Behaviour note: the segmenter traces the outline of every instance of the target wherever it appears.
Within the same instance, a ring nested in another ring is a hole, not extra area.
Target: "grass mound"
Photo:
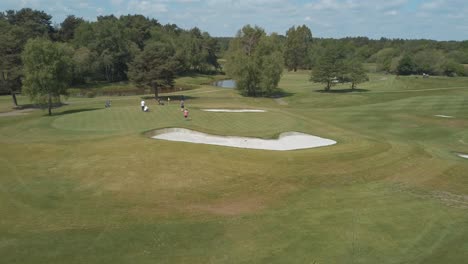
[[[317,93],[324,87],[309,82],[308,72],[289,72],[284,74],[279,87],[290,95],[282,98],[281,104],[273,98],[244,98],[234,91],[204,85],[208,77],[187,76],[182,81],[197,84],[197,89],[161,95],[172,99],[169,105],[159,106],[149,98],[150,113],[141,112],[139,105],[142,96],[70,98],[49,117],[43,110],[32,111],[26,115],[0,117],[0,256],[5,263],[270,263],[465,263],[467,258],[468,240],[468,160],[458,157],[455,153],[468,153],[468,78],[415,78],[373,74],[370,81],[358,88],[368,91],[356,93]],[[267,138],[274,138],[284,131],[297,131],[340,141],[334,147],[282,152],[230,148],[148,139],[148,131],[167,127],[180,127],[212,134]],[[266,109],[266,113],[212,113],[201,110],[208,109]],[[185,97],[191,120],[185,121],[177,101]],[[11,111],[11,97],[0,97],[0,112]],[[19,104],[30,104],[26,98],[18,96]],[[106,99],[112,100],[112,108],[104,109]],[[447,115],[457,118],[439,118],[434,115]]]

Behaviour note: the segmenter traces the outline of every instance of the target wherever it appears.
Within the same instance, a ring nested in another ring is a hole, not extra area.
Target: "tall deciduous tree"
[[[310,30],[306,25],[303,25],[298,27],[291,27],[286,33],[286,38],[287,36],[285,47],[284,56],[285,60],[285,64],[289,70],[297,71],[298,68],[305,69],[310,67],[310,50],[312,43],[312,34]]]
[[[415,67],[414,63],[412,59],[409,55],[405,55],[400,61],[397,68],[397,71],[399,75],[409,75],[413,73],[415,68]]]
[[[129,70],[128,75],[131,81],[140,87],[148,87],[153,89],[155,94],[155,99],[159,98],[158,97],[160,87],[173,86],[178,63],[175,58],[175,51],[171,44],[159,42],[153,42],[146,45],[144,50],[136,56],[134,61],[129,66]]]
[[[345,55],[342,48],[336,45],[334,45],[326,48],[320,58],[318,59],[317,64],[312,71],[311,81],[325,84],[325,90],[329,91],[333,85],[335,85],[338,81],[345,73],[346,68],[345,63]]]
[[[21,72],[21,62],[19,54],[20,50],[18,40],[15,36],[15,32],[18,28],[15,26],[11,25],[5,21],[0,19],[0,55],[2,59],[0,61],[0,92],[3,93],[9,92],[12,95],[13,103],[17,107],[16,91],[19,90],[19,85],[15,81],[19,80]]]
[[[443,71],[445,75],[450,77],[463,76],[465,75],[465,71],[464,66],[452,60],[447,60],[442,66]]]
[[[48,114],[52,114],[51,110],[53,101],[60,101],[60,95],[66,95],[66,90],[71,79],[72,71],[72,66],[71,57],[73,54],[73,50],[65,44],[52,42],[47,39],[39,38],[28,41],[23,52],[22,57],[24,64],[24,75],[25,77],[23,81],[24,91],[31,99],[37,102],[48,104]]]
[[[426,50],[422,50],[411,56],[411,58],[413,65],[413,72],[418,74],[422,74],[424,73],[432,75],[442,75],[443,71],[442,66],[446,62],[446,58],[443,53],[443,52],[439,50],[428,49]]]
[[[119,18],[120,22],[124,27],[124,33],[125,37],[136,44],[140,50],[143,50],[145,41],[147,41],[151,36],[151,27],[159,27],[160,25],[157,20],[148,18],[142,15],[126,15]]]
[[[376,61],[377,65],[377,70],[382,71],[389,72],[391,71],[391,67],[392,59],[393,58],[399,55],[399,51],[397,49],[393,48],[385,48],[378,51],[378,52],[373,55],[371,59]]]
[[[54,29],[51,25],[51,16],[41,11],[33,10],[29,8],[25,8],[18,11],[8,10],[0,13],[0,79],[6,78],[2,83],[4,90],[8,90],[12,96],[14,105],[17,106],[16,93],[20,91],[21,87],[21,80],[23,76],[23,64],[21,60],[21,54],[28,39],[39,37],[44,37],[48,38],[53,35]]]
[[[75,30],[80,24],[84,22],[83,18],[78,18],[73,15],[68,15],[60,25],[60,28],[58,32],[59,38],[60,40],[65,42],[69,42],[74,38]]]
[[[249,96],[259,96],[271,94],[277,87],[283,68],[282,52],[276,35],[267,36],[262,28],[246,25],[237,34],[236,38],[231,41],[227,57],[226,68],[227,74],[233,78],[236,82],[238,90],[243,94]]]
[[[88,48],[92,53],[96,54],[97,66],[97,76],[110,82],[128,79],[126,73],[128,69],[126,65],[133,60],[134,55],[138,49],[138,45],[129,40],[122,22],[113,16],[98,17],[98,22],[88,23],[83,23],[75,29],[74,45]]]
[[[348,59],[345,63],[346,71],[345,76],[346,80],[350,82],[351,84],[351,89],[355,89],[356,85],[365,82],[369,80],[369,78],[364,67],[362,62],[360,60],[356,59]]]
[[[0,14],[0,18],[1,17],[7,20],[10,24],[15,25],[22,27],[25,31],[25,38],[27,39],[40,36],[46,37],[46,36],[50,37],[55,31],[52,25],[51,19],[52,17],[46,13],[42,11],[35,10],[28,8],[24,8],[18,11],[8,10],[4,13]]]
[[[80,47],[75,50],[73,57],[73,78],[72,83],[84,83],[90,79],[89,75],[92,75],[94,71],[98,68],[98,63],[94,60],[97,56],[95,53],[91,52],[88,48],[84,47]]]
[[[181,32],[180,34],[176,35],[173,42],[177,43],[176,46],[177,57],[181,64],[180,70],[187,72],[207,72],[215,70],[219,68],[216,53],[218,49],[217,41],[209,36],[209,34],[205,32],[201,32],[199,28],[194,28],[186,32]],[[170,32],[166,32],[166,34],[173,34]]]

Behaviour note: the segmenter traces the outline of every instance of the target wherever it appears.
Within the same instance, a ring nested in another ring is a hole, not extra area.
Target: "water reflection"
[[[214,86],[226,88],[236,88],[236,84],[234,80],[220,80],[222,81],[217,81],[213,83]]]

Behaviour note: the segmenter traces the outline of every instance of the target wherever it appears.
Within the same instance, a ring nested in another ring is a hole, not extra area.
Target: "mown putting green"
[[[319,85],[308,82],[308,72],[285,73],[279,86],[290,95],[283,98],[282,104],[271,98],[243,98],[234,91],[207,86],[184,93],[191,120],[185,121],[176,99],[166,106],[158,106],[149,99],[151,112],[143,114],[139,107],[140,97],[113,97],[111,109],[104,109],[105,98],[69,98],[65,106],[55,109],[52,118],[39,109],[25,115],[0,117],[0,257],[6,263],[341,263],[464,263],[468,257],[468,160],[460,157],[458,153],[468,153],[468,78],[423,78],[371,75],[371,82],[361,85],[361,92],[321,93]],[[147,131],[166,127],[181,127],[212,134],[272,138],[285,131],[297,131],[339,141],[333,147],[281,152],[243,149],[149,139]],[[265,109],[264,113],[216,113],[201,111],[208,108],[245,109]],[[9,111],[10,97],[0,97],[0,112]],[[184,82],[201,83],[197,78],[184,78]],[[441,118],[434,115],[447,115],[455,118]],[[19,97],[20,103],[28,103],[24,97]]]

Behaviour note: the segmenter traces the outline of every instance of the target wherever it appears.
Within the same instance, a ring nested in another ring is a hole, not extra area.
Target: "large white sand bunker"
[[[297,132],[287,132],[280,134],[279,139],[264,139],[244,137],[224,136],[212,135],[186,129],[178,128],[169,128],[156,131],[156,135],[151,138],[173,141],[188,142],[195,143],[216,145],[252,149],[273,150],[282,151],[302,149],[312,148],[332,145],[336,144],[336,141],[319,137]]]
[[[468,159],[468,154],[458,154],[459,157]]]
[[[202,111],[213,112],[222,112],[239,113],[253,113],[266,112],[265,110],[255,109],[202,109]]]

